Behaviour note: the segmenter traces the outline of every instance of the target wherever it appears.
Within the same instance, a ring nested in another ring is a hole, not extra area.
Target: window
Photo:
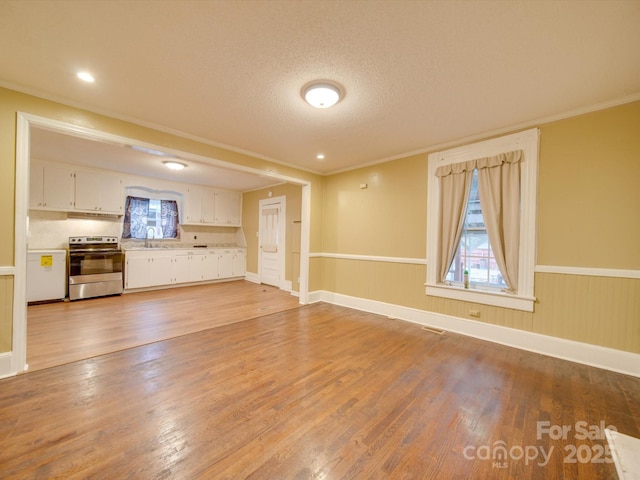
[[[174,200],[160,200],[131,196],[127,196],[126,201],[122,238],[141,239],[155,239],[178,238],[178,229],[179,219],[177,202]]]
[[[429,155],[427,239],[427,271],[426,294],[430,295],[529,311],[533,311],[533,288],[535,257],[535,219],[538,152],[538,129],[530,130]],[[464,271],[468,272],[469,288],[465,288]]]
[[[464,273],[466,270],[468,277],[468,284],[472,287],[489,289],[497,291],[501,291],[508,288],[493,252],[485,224],[478,192],[478,171],[474,168],[469,199],[467,205],[461,239],[456,250],[456,254],[446,277],[448,283],[464,287]]]

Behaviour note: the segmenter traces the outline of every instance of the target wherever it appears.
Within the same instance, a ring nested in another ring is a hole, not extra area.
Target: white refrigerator
[[[27,271],[27,302],[35,302],[51,300],[64,300],[66,295],[67,273],[66,258],[67,260],[66,250],[29,250],[28,254]]]

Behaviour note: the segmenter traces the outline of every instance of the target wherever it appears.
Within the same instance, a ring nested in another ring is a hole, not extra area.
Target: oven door
[[[122,251],[118,251],[102,252],[70,252],[69,257],[69,276],[73,277],[100,275],[118,273],[122,273],[122,268],[123,258]]]

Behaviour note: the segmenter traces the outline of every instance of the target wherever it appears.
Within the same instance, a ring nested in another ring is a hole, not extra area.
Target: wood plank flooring
[[[576,426],[614,425],[621,433],[640,437],[640,379],[555,359],[449,333],[440,336],[411,324],[320,302],[7,379],[0,380],[0,478],[131,479],[529,479],[616,479],[603,435],[582,439]],[[565,439],[539,432],[538,422],[571,427]],[[572,445],[581,455],[572,455]],[[549,455],[545,462],[540,449]]]
[[[72,302],[62,302],[28,306],[27,337],[27,360],[29,371],[33,371],[203,330],[275,312],[297,307],[299,303],[297,298],[274,287],[254,284],[243,280],[144,292]]]

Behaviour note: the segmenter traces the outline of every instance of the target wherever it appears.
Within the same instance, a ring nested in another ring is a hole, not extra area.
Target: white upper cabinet
[[[123,194],[121,178],[116,175],[101,172],[77,171],[75,175],[75,210],[103,213],[123,214]]]
[[[209,224],[214,223],[215,213],[215,192],[207,187],[202,190],[201,204],[202,218],[202,223],[207,223]]]
[[[30,209],[64,211],[70,212],[77,211],[116,214],[122,215],[124,210],[124,202],[122,181],[119,176],[107,172],[87,171],[76,171],[74,166],[33,160],[30,166],[30,201],[29,205]]]
[[[180,223],[187,224],[199,224],[221,226],[228,226],[237,227],[241,226],[241,193],[237,192],[221,190],[216,190],[211,188],[194,186],[187,189],[185,197],[185,207],[184,211],[185,219]]]
[[[189,187],[186,192],[185,199],[185,206],[184,210],[185,218],[181,223],[186,224],[214,224],[214,213],[215,192],[211,189],[204,187]]]
[[[30,170],[30,209],[58,211],[124,215],[125,201],[125,178],[130,178],[123,174],[38,160],[32,160]],[[184,190],[184,201],[180,223],[186,225],[241,227],[242,219],[242,193],[201,186],[192,185]]]
[[[72,210],[74,201],[74,184],[73,169],[60,165],[53,165],[43,164],[35,161],[31,163],[30,176],[30,208],[34,209],[49,210]]]
[[[215,192],[215,224],[223,226],[241,226],[241,193],[237,192],[220,190]]]

